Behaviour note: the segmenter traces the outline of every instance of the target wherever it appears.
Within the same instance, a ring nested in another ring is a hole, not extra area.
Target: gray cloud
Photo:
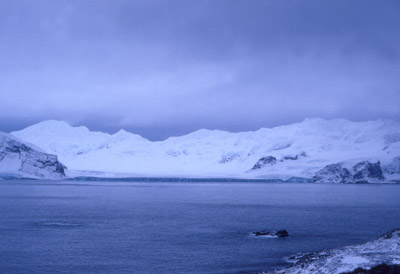
[[[172,135],[181,135],[200,128],[215,128],[237,131],[301,121],[306,117],[341,118],[360,120],[383,118],[400,119],[400,81],[398,75],[400,68],[399,52],[400,48],[400,4],[396,1],[237,1],[233,0],[219,1],[0,1],[0,89],[2,101],[0,112],[0,130],[11,131],[45,119],[63,119],[75,125],[86,125],[93,129],[113,132],[122,127],[153,139],[162,139]]]

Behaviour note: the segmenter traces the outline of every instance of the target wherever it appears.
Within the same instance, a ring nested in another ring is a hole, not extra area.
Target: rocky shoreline
[[[291,274],[314,273],[339,274],[346,273],[400,273],[400,229],[395,229],[384,234],[375,240],[362,244],[308,253],[296,255],[288,258],[295,263],[287,268],[270,272],[261,272],[264,274]],[[393,272],[378,272],[385,269]]]

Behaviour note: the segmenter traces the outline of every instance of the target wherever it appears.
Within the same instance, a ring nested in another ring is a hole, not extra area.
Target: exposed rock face
[[[8,134],[0,133],[0,175],[5,178],[20,177],[52,179],[60,179],[65,177],[64,167],[58,160],[56,155],[48,154],[40,151],[34,148],[29,145],[25,144]]]
[[[317,172],[313,178],[314,182],[338,183],[347,183],[352,182],[352,177],[348,169],[343,167],[341,163],[336,163],[338,164],[333,164],[325,166],[324,168]]]
[[[333,164],[325,166],[324,168],[317,172],[313,178],[313,181],[319,183],[360,183],[381,182],[385,180],[379,161],[375,163],[371,163],[367,161],[363,161],[356,164],[350,169],[345,168],[342,163]]]
[[[219,162],[220,163],[222,164],[229,163],[241,157],[241,154],[239,153],[229,153],[227,154],[222,156]]]
[[[266,166],[267,165],[272,165],[276,164],[277,160],[275,157],[271,156],[265,156],[267,157],[260,158],[257,162],[252,168],[252,170],[260,169]]]
[[[353,166],[352,170],[353,168],[354,176],[353,174],[354,181],[359,182],[359,181],[363,182],[364,181],[369,182],[367,181],[371,179],[374,180],[381,180],[379,181],[385,180],[379,161],[376,163],[371,163],[367,161],[363,161]]]

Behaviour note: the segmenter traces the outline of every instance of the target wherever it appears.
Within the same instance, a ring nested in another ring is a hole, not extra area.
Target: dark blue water
[[[282,183],[181,183],[90,182],[2,181],[0,185],[0,273],[186,273],[250,273],[263,270],[268,270],[285,265],[284,257],[300,252],[311,251],[364,242],[400,225],[400,185],[325,185]],[[257,238],[250,235],[251,231],[283,228],[289,231],[291,237],[284,239]]]

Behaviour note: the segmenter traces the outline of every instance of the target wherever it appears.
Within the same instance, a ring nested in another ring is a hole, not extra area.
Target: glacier
[[[316,118],[311,118],[298,123],[271,128],[264,128],[254,131],[233,133],[219,130],[210,130],[202,129],[183,136],[169,138],[162,141],[150,141],[136,134],[121,130],[114,134],[92,131],[85,127],[74,127],[65,122],[52,120],[42,122],[18,131],[10,132],[13,136],[37,146],[47,153],[54,154],[68,167],[67,175],[74,176],[91,174],[96,176],[145,177],[172,177],[272,179],[308,178],[317,182],[341,182],[340,180],[332,180],[335,176],[329,173],[326,179],[320,176],[316,179],[316,174],[328,166],[335,164],[350,170],[360,162],[367,166],[378,163],[383,176],[370,181],[368,170],[360,171],[363,177],[358,182],[399,182],[400,175],[400,123],[392,120],[381,120],[362,122],[354,122],[342,119],[327,120]],[[350,179],[342,182],[354,182]]]

